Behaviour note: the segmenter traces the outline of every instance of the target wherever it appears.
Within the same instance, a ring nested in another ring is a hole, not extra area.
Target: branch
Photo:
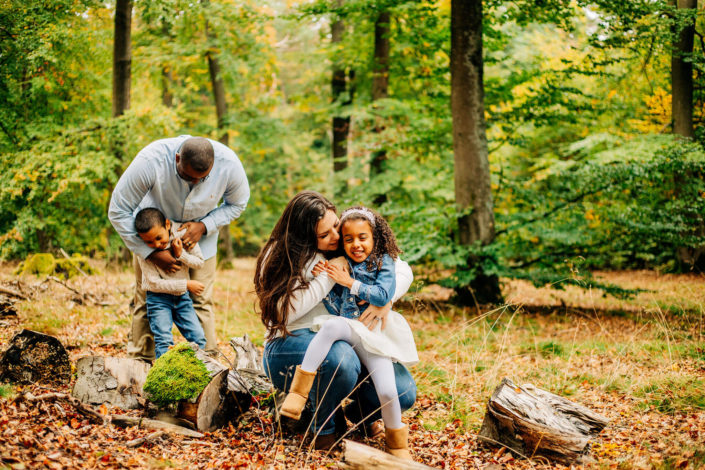
[[[2,293],[10,295],[18,298],[24,300],[28,300],[28,297],[21,293],[12,289],[2,286],[0,286],[0,293]]]
[[[128,441],[126,444],[127,447],[138,447],[148,441],[156,439],[166,434],[166,431],[157,431],[144,437]]]

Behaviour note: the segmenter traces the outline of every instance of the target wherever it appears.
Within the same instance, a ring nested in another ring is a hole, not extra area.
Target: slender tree
[[[372,86],[372,97],[373,101],[387,98],[388,94],[389,70],[390,42],[390,13],[384,9],[378,13],[375,23],[374,72]],[[371,166],[371,170],[373,174],[382,174],[384,163],[386,159],[386,151],[382,149],[375,153]],[[386,199],[386,195],[380,195],[375,202],[379,204],[383,203]],[[375,127],[375,132],[380,132],[384,129],[379,125]]]
[[[455,186],[456,204],[463,214],[458,221],[458,236],[461,245],[472,246],[476,244],[486,245],[492,242],[495,234],[492,196],[491,191],[484,107],[482,40],[482,0],[451,0],[451,105],[453,128],[453,141],[455,168]],[[457,290],[459,300],[463,303],[493,303],[502,300],[497,277],[484,275],[480,270],[471,285]],[[478,269],[480,260],[474,257],[467,261]]]
[[[132,0],[117,0],[116,6],[115,19],[113,61],[113,117],[121,116],[130,106],[131,74],[131,21],[133,4]]]
[[[213,47],[209,47],[206,54],[216,110],[217,120],[217,124],[220,134],[219,141],[225,145],[229,145],[229,138],[227,128],[227,105],[225,87],[218,58]],[[219,234],[224,248],[223,260],[226,264],[232,262],[234,255],[229,229],[229,225],[221,227]],[[215,39],[209,28],[208,22],[206,21],[205,27],[207,40],[212,43]]]
[[[339,173],[347,167],[348,147],[348,138],[350,126],[350,116],[334,116],[332,120],[332,147],[333,169],[335,173]],[[332,100],[342,105],[349,105],[352,101],[353,90],[349,86],[345,68],[338,60],[334,60],[331,85],[332,91]],[[335,48],[342,40],[345,26],[343,22],[340,18],[336,18],[331,25],[331,42]],[[335,0],[336,7],[339,8],[344,4],[343,0]],[[347,90],[348,94],[347,98],[341,101]]]
[[[675,8],[676,19],[673,31],[674,36],[672,48],[671,68],[673,133],[690,138],[694,138],[693,117],[693,67],[691,58],[693,53],[695,30],[695,15],[690,13],[694,13],[697,8],[697,0],[671,0],[671,5]]]

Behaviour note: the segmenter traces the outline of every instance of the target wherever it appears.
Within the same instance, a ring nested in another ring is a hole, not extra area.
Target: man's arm
[[[244,170],[239,160],[237,160],[228,167],[229,176],[225,191],[223,195],[223,203],[200,220],[206,227],[206,234],[211,234],[220,227],[227,225],[241,214],[245,209],[250,196],[249,184]]]
[[[112,194],[108,214],[110,221],[127,246],[132,252],[145,259],[153,252],[138,236],[134,228],[134,218],[133,213],[144,197],[154,185],[156,178],[156,173],[153,167],[143,158],[136,158],[125,171],[119,180]]]

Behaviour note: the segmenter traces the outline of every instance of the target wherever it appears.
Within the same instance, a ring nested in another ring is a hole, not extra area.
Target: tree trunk
[[[132,9],[133,5],[132,0],[117,0],[116,6],[114,40],[113,63],[113,117],[121,116],[130,106],[131,72],[131,23]]]
[[[210,48],[206,55],[207,57],[216,111],[218,128],[220,132],[219,141],[225,145],[229,145],[229,138],[227,128],[227,105],[224,81],[222,77],[219,62],[213,50]],[[222,252],[222,261],[224,265],[231,265],[234,255],[229,228],[229,224],[220,228],[219,233],[220,241],[224,249]],[[206,21],[206,35],[209,41],[214,39],[209,31],[208,24]]]
[[[378,15],[375,24],[375,47],[374,51],[375,65],[372,87],[372,97],[373,101],[387,98],[388,94],[389,66],[390,44],[390,13],[387,11],[381,11]],[[370,168],[372,175],[378,175],[383,172],[386,159],[386,150],[382,149],[375,152]],[[379,206],[387,200],[386,194],[381,194],[374,200],[375,204]],[[375,133],[381,133],[384,127],[379,124],[375,128]]]
[[[0,357],[0,381],[5,381],[23,384],[31,384],[35,383],[42,384],[58,385],[69,384],[71,377],[71,369],[68,354],[59,340],[55,337],[24,329],[15,335],[9,342],[9,346]]]
[[[94,405],[107,403],[122,409],[137,409],[143,407],[143,386],[150,368],[149,364],[143,361],[129,358],[104,357],[99,356],[87,356],[79,359],[76,365],[77,378],[71,394],[83,403]]]
[[[332,120],[332,147],[333,167],[334,173],[338,173],[347,168],[348,151],[347,147],[350,124],[350,116],[334,116]],[[352,89],[348,89],[345,67],[336,60],[333,66],[331,87],[332,85],[332,101],[342,106],[350,105],[352,101]],[[344,24],[341,19],[336,19],[331,26],[331,42],[334,47],[342,41],[344,30]],[[343,4],[343,0],[336,0],[336,6],[340,8]],[[348,96],[343,101],[343,96],[348,90]],[[345,182],[342,182],[342,188],[346,186]],[[351,78],[355,75],[351,73]]]
[[[458,220],[458,237],[462,245],[471,246],[478,242],[483,245],[491,243],[494,237],[494,221],[484,114],[483,65],[482,50],[482,0],[451,0],[451,102],[453,126],[453,139],[455,170],[455,191],[457,208],[464,213]],[[485,276],[481,271],[471,285],[456,290],[462,303],[495,303],[502,300],[497,276]],[[479,259],[469,259],[469,264],[479,264]]]
[[[694,139],[693,116],[693,68],[691,59],[693,51],[695,30],[695,16],[690,17],[684,23],[678,20],[682,15],[676,15],[677,20],[673,31],[674,37],[671,62],[673,133]],[[694,12],[697,7],[697,0],[671,0],[671,4],[677,9],[677,13],[684,13],[684,10],[690,10]]]

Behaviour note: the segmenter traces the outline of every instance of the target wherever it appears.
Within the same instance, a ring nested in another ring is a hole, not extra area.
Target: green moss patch
[[[50,253],[35,253],[27,257],[18,267],[14,274],[44,276],[55,275],[68,279],[82,273],[89,274],[95,274],[96,272],[90,265],[87,257],[75,254],[68,258],[57,259]]]
[[[164,407],[182,400],[193,400],[198,396],[210,381],[209,373],[204,364],[197,358],[188,343],[181,343],[168,351],[158,359],[150,370],[143,388],[149,400],[159,407]]]

